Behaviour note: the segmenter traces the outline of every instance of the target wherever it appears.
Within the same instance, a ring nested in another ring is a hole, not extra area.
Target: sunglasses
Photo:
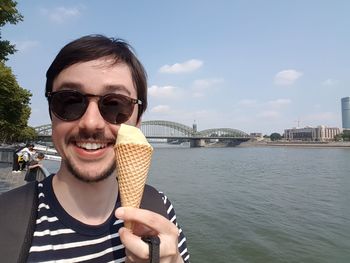
[[[56,117],[65,121],[73,121],[82,117],[85,113],[89,104],[89,98],[94,97],[99,98],[98,102],[98,106],[101,116],[108,122],[114,124],[120,124],[126,122],[131,116],[133,112],[135,104],[142,105],[142,100],[134,99],[124,95],[110,93],[102,96],[91,94],[83,94],[74,90],[62,90],[55,92],[48,92],[46,95],[49,102],[49,107]]]

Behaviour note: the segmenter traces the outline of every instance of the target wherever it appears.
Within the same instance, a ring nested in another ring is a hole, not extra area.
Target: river
[[[260,147],[207,148],[163,147],[155,149],[148,182],[166,193],[173,203],[180,223],[185,231],[192,262],[220,262],[263,263],[298,262],[317,263],[350,262],[350,149],[324,148]],[[56,171],[59,163],[46,161],[47,168],[52,171]]]

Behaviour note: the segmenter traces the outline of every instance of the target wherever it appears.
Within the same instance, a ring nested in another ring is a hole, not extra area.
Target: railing
[[[3,147],[5,148],[0,148],[0,162],[3,163],[7,163],[12,164],[13,160],[13,154],[15,150],[14,148],[7,148]]]
[[[42,167],[38,167],[37,174],[37,178],[42,178],[47,177],[51,174],[50,173],[45,167],[41,166]]]

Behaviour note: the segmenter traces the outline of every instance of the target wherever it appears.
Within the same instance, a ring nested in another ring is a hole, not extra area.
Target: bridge
[[[207,144],[216,144],[220,143],[229,146],[234,146],[239,144],[242,142],[250,140],[251,137],[246,133],[238,129],[226,128],[216,128],[197,131],[197,127],[194,123],[192,127],[180,123],[162,120],[152,120],[148,121],[143,121],[140,128],[148,140],[161,141],[165,141],[172,144],[179,144],[185,142],[190,142],[190,147],[201,147]],[[34,127],[38,135],[38,139],[42,141],[51,141],[51,135],[52,131],[51,124]]]

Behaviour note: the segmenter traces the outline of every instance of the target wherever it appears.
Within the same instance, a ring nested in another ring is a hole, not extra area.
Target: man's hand
[[[149,262],[149,245],[140,239],[143,236],[157,235],[160,239],[160,263],[184,263],[178,251],[178,240],[179,232],[177,227],[171,222],[169,220],[158,214],[147,210],[128,207],[121,207],[116,210],[116,217],[125,221],[134,221],[134,227],[133,232],[123,227],[119,231],[120,238],[126,249],[126,263],[145,263]]]

